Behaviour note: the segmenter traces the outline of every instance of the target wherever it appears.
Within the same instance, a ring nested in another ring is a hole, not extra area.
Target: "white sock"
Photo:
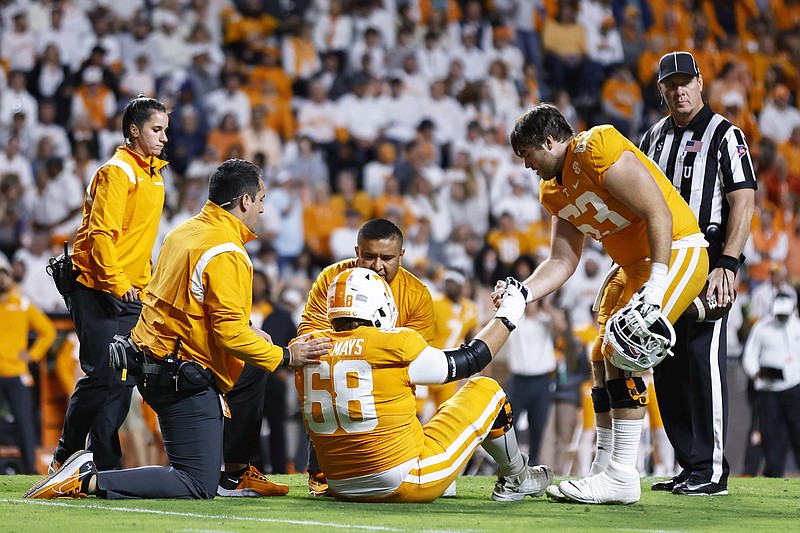
[[[611,459],[617,464],[635,469],[643,424],[643,420],[612,419],[613,449]]]
[[[598,474],[606,469],[611,458],[613,445],[612,428],[597,427],[596,432],[596,448],[595,457],[592,463],[587,477]]]
[[[513,428],[500,437],[492,439],[487,439],[483,441],[482,446],[498,465],[498,469],[501,475],[512,477],[518,475],[527,466],[523,457],[519,449],[515,433]]]

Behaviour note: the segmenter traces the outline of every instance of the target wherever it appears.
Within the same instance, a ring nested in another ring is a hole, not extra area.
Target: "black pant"
[[[224,455],[226,463],[256,463],[260,458],[263,463],[270,462],[273,473],[286,473],[286,384],[277,376],[271,376],[269,372],[246,363],[244,368],[234,387],[226,396],[231,413],[231,418],[226,418],[224,424]],[[269,449],[271,458],[262,457],[260,439],[262,420],[265,415],[270,427]]]
[[[677,342],[673,350],[675,356],[665,358],[654,370],[654,380],[659,408],[666,433],[675,451],[683,475],[694,477],[698,481],[712,482],[726,485],[730,469],[724,453],[724,445],[727,434],[728,417],[727,362],[726,334],[727,320],[727,316],[715,322],[694,322],[682,317],[675,324]]]
[[[538,464],[538,460],[542,438],[548,419],[554,385],[554,378],[548,374],[531,376],[512,374],[506,387],[509,402],[514,410],[515,423],[518,419],[522,412],[527,412],[528,424],[529,464]]]
[[[88,449],[93,451],[96,465],[99,470],[115,469],[118,465],[121,457],[121,450],[118,432],[128,413],[134,383],[130,380],[122,383],[120,373],[109,368],[108,351],[114,335],[127,335],[135,325],[141,312],[141,302],[124,302],[107,293],[76,284],[76,288],[66,299],[80,344],[79,356],[81,368],[85,375],[78,380],[67,409],[61,436],[55,454],[56,461],[63,462],[74,452],[87,448],[87,434],[89,438]]]
[[[775,392],[767,391],[756,391],[759,398],[758,407],[759,425],[761,432],[765,463],[763,475],[767,477],[784,477],[788,444],[791,443],[796,463],[800,466],[800,384],[784,391]]]
[[[24,384],[19,376],[12,377],[0,378],[0,397],[4,397],[8,403],[15,422],[15,427],[17,435],[17,442],[20,450],[23,470],[21,474],[37,474],[35,451],[37,442],[36,438],[33,395],[32,389]]]
[[[269,373],[264,370],[249,364],[245,364],[244,368],[234,387],[226,396],[232,417],[224,419],[224,457],[226,463],[251,463],[259,453],[260,445],[260,431],[264,410],[264,395]]]
[[[97,475],[97,485],[101,495],[109,499],[155,498],[212,499],[216,494],[219,481],[222,448],[223,417],[219,394],[211,387],[196,393],[178,393],[167,387],[140,387],[139,390],[143,398],[157,414],[170,467],[156,466],[101,472]]]

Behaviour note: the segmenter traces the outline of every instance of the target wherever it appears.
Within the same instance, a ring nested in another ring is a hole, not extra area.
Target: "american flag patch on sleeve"
[[[743,145],[737,145],[737,148],[736,146],[738,156],[741,158],[746,154],[748,150],[747,146]]]
[[[684,148],[684,152],[694,153],[698,153],[702,150],[703,142],[694,140],[688,140]]]

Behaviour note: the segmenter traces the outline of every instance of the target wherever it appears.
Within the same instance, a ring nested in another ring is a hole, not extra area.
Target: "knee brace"
[[[606,388],[592,387],[591,392],[591,396],[595,414],[605,413],[611,411],[611,404],[608,391]]]
[[[606,385],[610,402],[612,408],[638,408],[646,406],[649,401],[646,385],[641,377],[630,377],[626,379],[621,378],[606,381]]]
[[[513,426],[513,412],[512,407],[507,398],[506,398],[504,403],[495,419],[487,438],[490,439],[498,438],[508,432]]]

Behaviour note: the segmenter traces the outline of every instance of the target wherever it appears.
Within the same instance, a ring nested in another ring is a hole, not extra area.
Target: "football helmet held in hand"
[[[382,277],[373,271],[365,268],[352,268],[344,271],[336,276],[329,287],[327,296],[328,304],[327,316],[330,322],[337,318],[356,318],[366,320],[382,330],[395,328],[398,313],[390,287]]]
[[[625,371],[636,372],[642,372],[657,365],[668,355],[672,355],[671,349],[676,340],[674,329],[668,319],[659,310],[653,322],[648,324],[643,314],[652,316],[652,307],[642,302],[633,301],[612,316],[607,322],[604,342],[608,345],[605,352],[610,353],[610,361],[616,367]]]

